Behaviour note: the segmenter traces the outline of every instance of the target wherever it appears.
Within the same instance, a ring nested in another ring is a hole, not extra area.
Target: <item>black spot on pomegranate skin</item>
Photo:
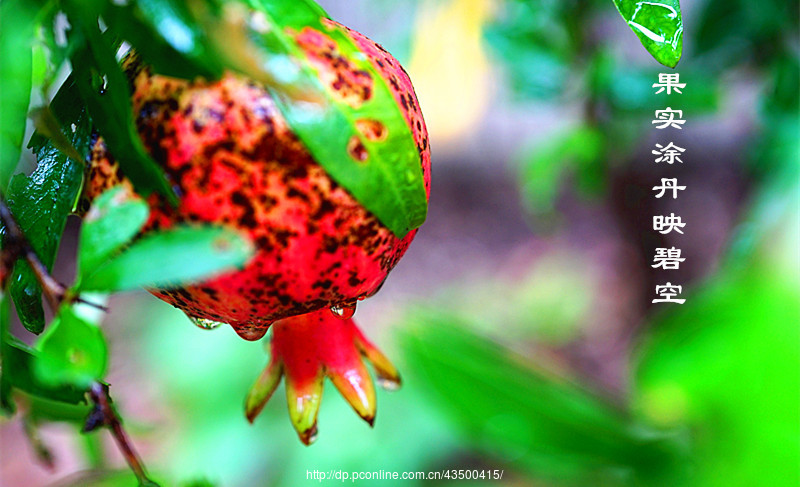
[[[314,282],[311,287],[313,288],[311,289],[330,289],[333,283],[330,279],[326,279],[326,280]]]
[[[307,203],[311,203],[308,195],[291,186],[286,193],[286,197],[299,199]]]

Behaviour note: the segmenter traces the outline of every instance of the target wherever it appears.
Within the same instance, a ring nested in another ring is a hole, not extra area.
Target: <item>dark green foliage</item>
[[[35,132],[28,145],[37,155],[38,166],[29,177],[19,173],[13,177],[8,188],[7,202],[17,221],[39,257],[48,268],[52,267],[68,215],[73,209],[81,187],[85,159],[91,134],[91,126],[88,116],[79,101],[72,78],[68,78],[60,92],[51,103],[50,110],[54,119],[71,121],[53,129],[62,131],[61,135],[72,148],[79,148],[80,160],[57,148],[53,138],[47,138],[40,132]],[[11,279],[10,292],[21,320],[27,329],[34,333],[40,333],[44,327],[44,315],[42,307],[42,290],[28,264],[19,260]]]

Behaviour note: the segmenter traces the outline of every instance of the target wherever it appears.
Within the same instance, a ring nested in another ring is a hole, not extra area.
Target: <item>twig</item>
[[[45,467],[52,472],[55,468],[53,455],[51,451],[42,440],[39,434],[35,421],[30,416],[25,416],[22,421],[25,433],[29,441],[35,452],[36,456]]]
[[[121,421],[112,407],[107,386],[95,381],[89,389],[89,396],[95,406],[87,419],[83,429],[84,432],[89,432],[101,426],[106,426],[110,429],[113,436],[126,461],[136,476],[140,486],[158,487],[158,485],[147,477],[145,468],[122,426]]]
[[[42,289],[44,295],[54,312],[63,301],[78,302],[97,308],[103,311],[108,311],[107,307],[86,301],[78,296],[72,296],[66,287],[51,276],[47,268],[35,252],[4,201],[0,197],[0,220],[6,228],[4,246],[0,260],[0,277],[4,280],[10,276],[14,263],[17,259],[23,258],[27,261]],[[0,285],[6,284],[0,281]]]

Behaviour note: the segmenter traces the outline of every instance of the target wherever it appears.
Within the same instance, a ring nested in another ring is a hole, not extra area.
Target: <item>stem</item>
[[[106,386],[98,382],[93,382],[89,390],[89,395],[96,408],[90,415],[84,431],[89,431],[100,425],[109,427],[116,443],[129,466],[136,476],[140,486],[158,486],[148,478],[143,464],[135,450],[116,413],[111,406],[111,401]]]
[[[54,461],[52,453],[49,448],[45,445],[38,433],[37,425],[31,417],[25,416],[22,421],[25,433],[35,452],[36,456],[44,465],[49,471],[53,472],[55,469]]]
[[[59,304],[63,301],[67,291],[66,287],[54,279],[33,249],[4,201],[0,198],[0,218],[6,229],[5,250],[9,254],[4,256],[4,262],[13,262],[20,258],[24,258],[28,263],[41,287],[48,302],[53,309],[57,309]]]
[[[20,258],[24,258],[32,270],[43,291],[44,296],[51,308],[55,311],[63,301],[77,302],[89,305],[104,311],[109,311],[106,307],[86,301],[77,296],[72,296],[66,287],[51,276],[47,268],[35,252],[3,199],[0,197],[0,219],[5,227],[6,233],[2,256],[0,256],[2,268],[0,275],[5,278],[10,277],[14,262]],[[0,281],[0,285],[5,284]]]

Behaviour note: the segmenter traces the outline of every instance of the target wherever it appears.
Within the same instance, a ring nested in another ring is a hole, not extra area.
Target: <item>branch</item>
[[[3,199],[0,197],[0,219],[5,227],[4,246],[0,255],[0,287],[4,287],[6,279],[10,277],[14,264],[18,259],[23,258],[28,263],[41,287],[48,303],[54,311],[65,301],[82,303],[107,312],[107,308],[103,306],[83,300],[78,296],[71,296],[66,286],[59,282],[51,276],[47,268],[35,252]]]
[[[122,426],[121,421],[111,405],[111,399],[108,393],[108,387],[98,382],[94,382],[89,389],[89,396],[95,406],[89,415],[83,428],[83,432],[89,432],[101,426],[106,426],[110,429],[113,436],[126,461],[136,476],[140,486],[155,487],[159,485],[148,478],[143,464],[140,459]]]

